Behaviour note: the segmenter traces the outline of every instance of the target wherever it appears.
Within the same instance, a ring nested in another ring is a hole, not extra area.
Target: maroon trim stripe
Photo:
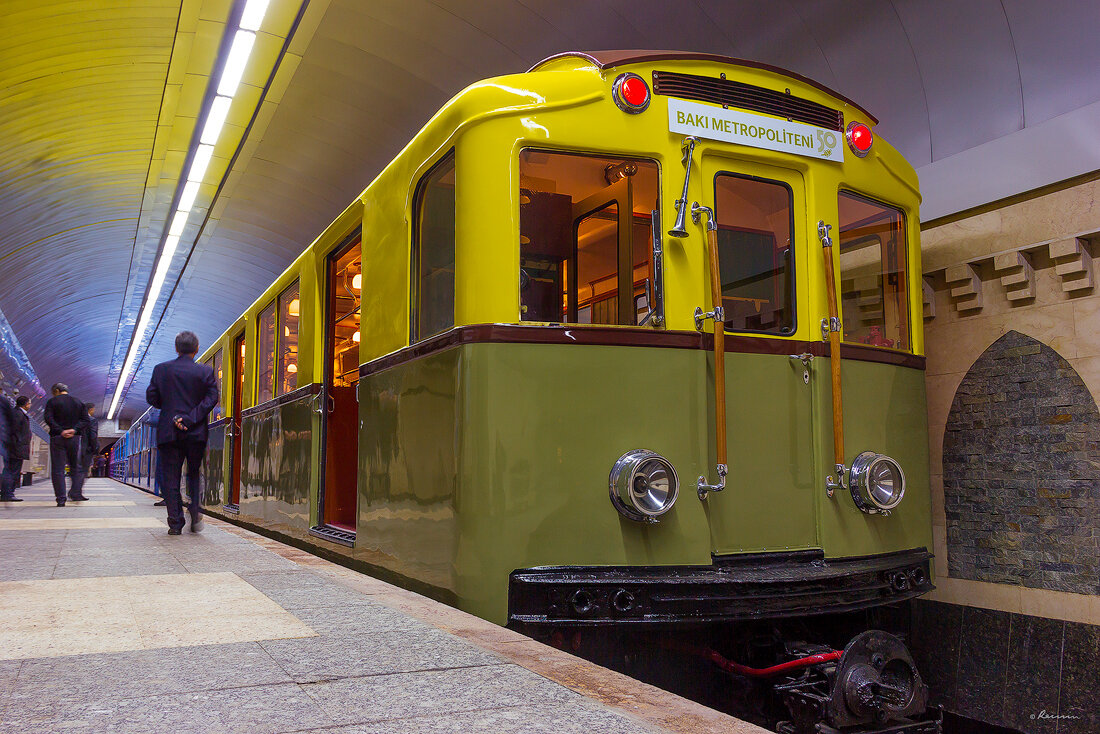
[[[486,324],[458,327],[360,366],[360,376],[364,377],[459,345],[477,343],[571,344],[713,350],[713,335],[708,333],[625,328],[561,326],[525,326]],[[725,352],[784,355],[807,352],[819,357],[829,356],[829,347],[826,343],[726,334]],[[844,344],[841,353],[844,359],[888,364],[923,370],[926,366],[924,357],[895,350]]]
[[[257,414],[274,407],[295,401],[303,397],[320,393],[323,386],[319,383],[311,383],[295,390],[263,403],[241,411],[241,417],[248,417]]]

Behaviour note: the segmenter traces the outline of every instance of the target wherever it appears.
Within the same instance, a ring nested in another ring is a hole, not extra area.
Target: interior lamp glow
[[[288,305],[288,314],[292,316],[298,316],[299,314],[300,304],[299,299],[295,298]]]
[[[361,290],[362,274],[355,274],[352,280],[352,290]]]
[[[296,363],[289,363],[286,368],[287,372],[292,374],[297,373],[298,369]]]
[[[352,341],[356,343],[359,343],[361,339],[360,331],[358,330],[357,330],[353,333],[352,337]]]
[[[235,93],[238,87],[250,55],[255,38],[255,33],[245,30],[237,30],[233,43],[222,72],[217,91],[219,95],[224,95],[231,98]]]

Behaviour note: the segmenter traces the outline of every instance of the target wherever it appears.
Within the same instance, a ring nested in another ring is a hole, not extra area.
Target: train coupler
[[[805,669],[798,677],[788,677],[772,686],[784,702],[791,716],[790,720],[778,723],[777,730],[780,734],[942,734],[942,710],[928,707],[928,692],[905,645],[894,635],[871,629],[851,639],[840,660]]]

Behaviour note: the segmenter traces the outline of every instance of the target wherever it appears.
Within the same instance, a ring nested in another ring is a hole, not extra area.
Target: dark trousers
[[[69,498],[80,497],[83,483],[83,465],[80,448],[80,436],[65,438],[59,435],[50,436],[51,478],[56,500],[61,503],[66,501],[65,480],[65,468],[68,464],[72,480],[72,485],[68,494]]]
[[[190,497],[189,510],[193,526],[199,520],[201,511],[201,492],[199,488],[200,475],[205,451],[205,441],[183,439],[171,442],[158,444],[158,467],[160,474],[160,484],[168,514],[168,524],[171,529],[182,529],[185,524],[180,487],[183,464],[187,462],[187,484]]]
[[[3,474],[0,478],[0,497],[6,499],[10,499],[14,497],[16,488],[21,486],[22,474],[21,470],[23,462],[23,459],[14,459],[8,458]]]

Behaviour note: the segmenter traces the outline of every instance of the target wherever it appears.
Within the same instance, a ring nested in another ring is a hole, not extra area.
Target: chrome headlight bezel
[[[636,449],[626,453],[615,462],[609,476],[609,494],[612,503],[620,514],[629,519],[639,522],[655,523],[675,505],[678,496],[679,486],[678,478],[672,463],[656,452],[646,449]],[[657,470],[662,470],[666,473],[669,487],[662,502],[658,505],[653,504],[651,492],[638,493],[635,489],[637,480],[647,481]]]
[[[858,455],[852,464],[849,474],[849,487],[856,506],[865,513],[888,515],[903,501],[907,486],[905,474],[899,462],[887,455],[871,451],[865,451]],[[896,473],[900,486],[892,490],[890,498],[884,501],[878,495],[872,486],[874,469],[882,464],[886,464]]]

